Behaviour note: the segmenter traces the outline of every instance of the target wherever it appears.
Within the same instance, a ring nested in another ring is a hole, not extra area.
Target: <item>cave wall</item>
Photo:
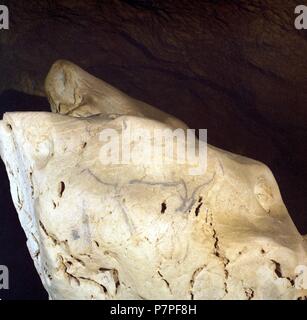
[[[191,128],[208,128],[208,142],[219,147],[263,161],[271,168],[279,183],[284,200],[299,230],[307,234],[307,222],[305,209],[307,184],[306,148],[307,134],[307,77],[306,73],[307,59],[307,30],[295,30],[294,25],[294,8],[301,2],[292,0],[216,1],[185,0],[179,1],[164,0],[88,1],[25,1],[11,0],[2,2],[10,8],[10,30],[0,32],[0,92],[5,95],[11,89],[31,95],[44,95],[43,88],[44,77],[53,62],[58,59],[68,59],[129,94],[183,119]],[[1,104],[1,112],[14,110],[15,105]]]

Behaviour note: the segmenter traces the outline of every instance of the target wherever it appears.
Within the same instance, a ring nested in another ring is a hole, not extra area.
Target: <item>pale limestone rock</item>
[[[209,146],[207,171],[201,176],[190,176],[187,166],[172,163],[162,166],[154,163],[141,165],[102,165],[99,159],[100,142],[99,134],[103,128],[121,128],[129,122],[132,127],[161,128],[187,127],[182,122],[146,104],[129,97],[69,62],[59,61],[52,68],[46,80],[46,89],[53,113],[38,112],[6,113],[0,127],[0,151],[8,172],[14,204],[28,239],[28,247],[42,281],[51,299],[295,299],[307,296],[307,290],[299,289],[296,268],[307,264],[306,243],[295,227],[281,198],[277,184],[270,170],[262,163]]]

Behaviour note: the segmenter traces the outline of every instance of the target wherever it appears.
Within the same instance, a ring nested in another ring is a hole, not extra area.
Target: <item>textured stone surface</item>
[[[162,128],[184,127],[183,122],[129,97],[70,63],[61,61],[53,67],[46,81],[46,91],[54,111],[61,113],[31,112],[6,113],[0,125],[0,151],[9,175],[13,199],[22,225],[28,238],[28,247],[46,289],[52,299],[237,299],[292,299],[305,298],[307,291],[298,289],[297,266],[307,264],[306,244],[294,225],[281,198],[278,186],[270,170],[262,163],[209,146],[207,171],[201,176],[189,176],[187,167],[173,163],[160,167],[153,163],[141,166],[125,165],[103,166],[99,159],[99,133],[104,128],[123,128],[122,124],[129,122],[133,127]],[[96,115],[90,116],[91,108]]]
[[[73,61],[87,70],[135,97],[186,120],[189,126],[195,128],[208,128],[210,143],[219,147],[260,160],[272,168],[281,187],[281,191],[297,226],[303,232],[307,233],[305,209],[306,205],[307,173],[305,162],[307,154],[305,141],[307,141],[306,87],[307,43],[305,30],[298,31],[294,29],[294,7],[299,3],[294,0],[224,1],[170,1],[166,0],[92,1],[3,1],[10,7],[11,19],[10,30],[0,32],[0,91],[11,88],[34,94],[43,95],[43,83],[46,74],[54,60],[65,58]]]

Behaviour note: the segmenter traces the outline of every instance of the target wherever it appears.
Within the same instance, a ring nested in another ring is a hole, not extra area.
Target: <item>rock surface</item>
[[[130,123],[132,127],[163,128],[186,127],[181,121],[129,97],[102,81],[96,79],[72,63],[61,61],[53,66],[46,80],[46,91],[54,111],[60,113],[36,112],[6,113],[0,125],[0,151],[8,172],[13,200],[28,240],[28,247],[44,286],[52,299],[284,299],[304,299],[307,294],[299,285],[301,281],[296,268],[307,263],[307,244],[295,227],[282,200],[278,186],[270,170],[262,163],[209,146],[207,171],[201,176],[190,176],[187,166],[171,163],[160,167],[155,163],[139,165],[102,165],[99,156],[101,145],[99,134],[103,128],[125,128],[125,124]],[[76,99],[71,100],[71,92]]]

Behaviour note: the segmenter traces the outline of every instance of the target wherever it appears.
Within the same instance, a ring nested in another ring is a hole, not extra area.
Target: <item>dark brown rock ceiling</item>
[[[10,9],[11,20],[10,31],[0,31],[0,91],[12,89],[30,94],[42,94],[44,77],[53,62],[58,59],[68,59],[131,95],[175,115],[184,120],[192,128],[208,128],[209,143],[228,150],[260,160],[270,166],[279,183],[283,197],[300,232],[307,233],[306,202],[307,180],[306,151],[307,129],[307,30],[297,31],[294,27],[294,9],[301,1],[269,0],[241,1],[158,0],[94,1],[3,1]],[[2,104],[1,112],[16,107]]]

